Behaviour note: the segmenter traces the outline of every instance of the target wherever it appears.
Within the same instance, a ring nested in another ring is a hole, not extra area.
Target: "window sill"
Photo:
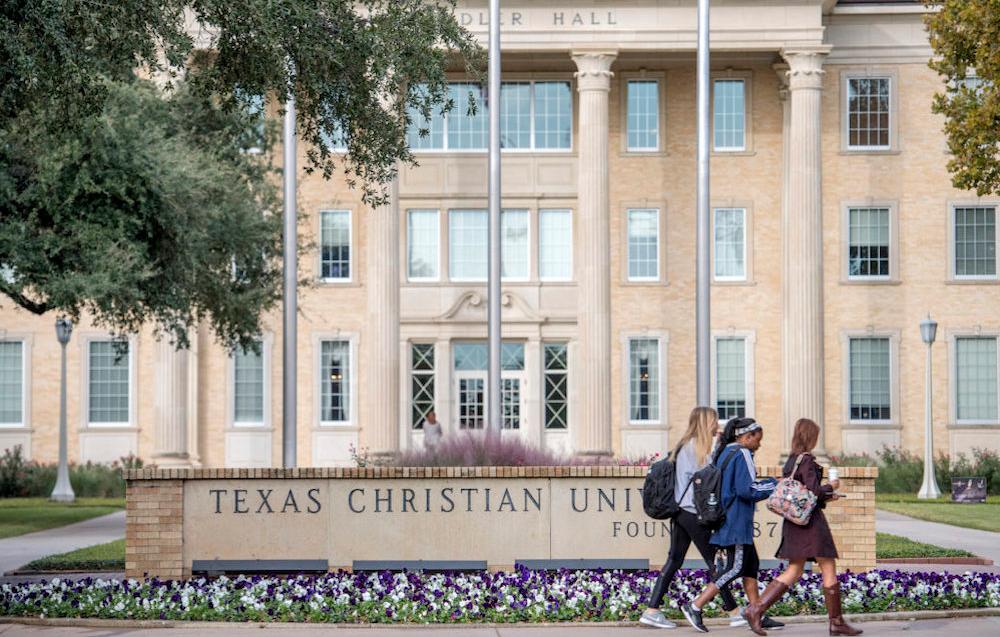
[[[629,280],[625,280],[620,282],[621,287],[667,287],[670,283],[665,280],[639,281]]]
[[[651,150],[647,151],[631,150],[619,151],[619,157],[624,158],[665,158],[669,156],[669,153],[665,150]]]
[[[968,285],[1000,285],[1000,279],[995,278],[993,279],[961,279],[953,278],[945,281],[945,285],[957,285],[961,286]]]
[[[273,426],[264,424],[258,425],[240,425],[230,424],[223,430],[227,433],[241,432],[256,433],[273,432],[274,430]]]
[[[349,280],[325,279],[316,279],[315,283],[317,287],[324,288],[358,288],[363,287],[359,281]]]
[[[34,431],[33,427],[27,425],[19,424],[0,424],[0,434],[6,432],[29,433]]]
[[[872,149],[868,150],[862,149],[842,149],[839,151],[839,155],[844,156],[884,156],[899,155],[903,152],[898,149],[888,148],[890,149]]]
[[[122,425],[111,425],[89,424],[89,423],[79,427],[78,432],[101,433],[105,432],[110,433],[140,432],[140,427],[130,424]]]
[[[993,421],[991,422],[988,421],[984,422],[950,422],[946,425],[948,429],[1000,429],[1000,421]]]
[[[723,150],[711,150],[711,156],[716,157],[725,157],[729,156],[736,157],[752,157],[757,155],[756,150],[735,150],[731,151]]]
[[[317,432],[359,432],[361,427],[350,423],[321,423],[312,427],[310,431]]]
[[[714,287],[741,287],[756,286],[757,282],[753,280],[713,280],[710,284]]]
[[[660,430],[666,430],[670,429],[667,425],[659,421],[644,421],[640,422],[629,422],[620,427],[620,431],[637,431]]]
[[[875,422],[851,421],[841,425],[841,430],[901,430],[902,426],[899,422]]]
[[[854,279],[848,278],[842,278],[839,282],[840,285],[849,286],[897,286],[902,284],[901,279],[868,279],[858,278]]]

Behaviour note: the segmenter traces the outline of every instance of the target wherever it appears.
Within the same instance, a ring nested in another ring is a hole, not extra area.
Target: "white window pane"
[[[262,424],[264,420],[264,368],[262,356],[251,350],[241,350],[235,353],[233,357],[234,373],[234,422],[240,424]]]
[[[732,151],[745,149],[745,82],[741,79],[714,80],[713,102],[714,146],[715,150]]]
[[[716,340],[716,407],[720,420],[727,420],[734,417],[744,417],[746,413],[746,341],[742,338],[726,338]]]
[[[321,259],[321,275],[322,279],[349,280],[351,276],[351,212],[344,210],[321,212],[321,235],[320,239]]]
[[[890,342],[888,338],[851,338],[849,347],[850,357],[850,420],[889,420],[891,416],[891,383]]]
[[[525,280],[529,278],[529,215],[527,210],[503,210],[501,214],[501,266],[503,279]]]
[[[439,212],[435,210],[408,210],[408,231],[407,238],[408,260],[408,277],[412,280],[437,280],[439,276]]]
[[[468,83],[450,83],[449,88],[449,95],[454,104],[454,108],[446,115],[447,148],[457,150],[482,150],[487,147],[488,119],[486,104],[482,89],[478,84]],[[476,112],[470,112],[474,105]]]
[[[572,225],[572,214],[570,210],[539,210],[539,275],[544,280],[570,280],[572,276],[572,250],[573,246]]]
[[[129,344],[116,344],[111,341],[91,341],[89,345],[88,395],[89,399],[88,412],[89,422],[107,424],[113,423],[125,425],[129,423]]]
[[[630,421],[659,421],[659,340],[654,338],[637,338],[629,340],[629,385]]]
[[[992,207],[959,207],[954,210],[955,224],[955,273],[957,277],[982,278],[994,278],[997,274],[996,208]]]
[[[408,132],[408,144],[411,150],[423,150],[442,149],[444,145],[444,117],[436,106],[432,109],[430,118],[424,118],[416,108],[409,107],[408,112],[411,121]],[[426,95],[426,88],[422,85],[417,87],[417,91],[422,95]],[[422,132],[427,134],[422,136]]]
[[[449,258],[450,276],[453,280],[480,281],[487,279],[488,229],[488,218],[486,210],[450,210],[449,215]]]
[[[890,273],[890,238],[889,234],[890,212],[889,208],[852,208],[848,210],[849,222],[849,252],[848,257],[849,277],[887,277]]]
[[[746,210],[741,208],[716,208],[714,212],[715,222],[714,226],[715,238],[715,277],[720,280],[742,280],[746,278],[746,243],[745,228]]]
[[[351,389],[350,366],[350,342],[342,340],[337,341],[322,341],[321,346],[320,376],[321,390],[321,421],[326,422],[347,422],[351,421],[350,406]]]
[[[850,78],[848,82],[848,146],[852,148],[871,149],[890,148],[890,78]]]
[[[627,83],[627,146],[629,151],[642,151],[659,150],[659,83],[655,80],[632,80]]]
[[[501,110],[500,121],[501,137],[500,142],[501,148],[510,149],[527,149],[531,147],[531,102],[532,86],[530,82],[503,82],[501,88]]]
[[[994,421],[998,419],[997,375],[997,339],[993,337],[963,337],[956,339],[956,383],[957,419],[962,420]]]
[[[631,209],[627,211],[628,233],[628,279],[633,280],[656,280],[659,275],[659,249],[658,244],[659,232],[658,223],[659,211],[655,209]]]
[[[0,341],[0,426],[7,425],[20,425],[24,423],[23,416],[23,380],[24,376],[23,343],[19,341]]]
[[[335,123],[333,132],[330,134],[325,132],[321,133],[321,139],[330,152],[342,153],[347,151],[347,138],[345,130],[342,124],[339,121]]]
[[[535,149],[567,149],[571,148],[572,106],[570,86],[568,82],[555,81],[551,82],[534,82],[534,105]]]

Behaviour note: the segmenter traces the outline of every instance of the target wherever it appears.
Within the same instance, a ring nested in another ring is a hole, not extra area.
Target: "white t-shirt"
[[[443,437],[443,432],[440,422],[430,423],[425,420],[423,424],[424,438],[424,446],[428,449],[435,449]]]

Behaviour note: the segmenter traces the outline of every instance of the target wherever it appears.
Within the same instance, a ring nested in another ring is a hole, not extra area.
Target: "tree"
[[[929,65],[945,79],[945,89],[934,96],[933,111],[946,117],[945,130],[951,157],[947,165],[955,188],[975,190],[980,196],[1000,192],[1000,45],[1000,0],[923,0],[932,11],[926,18],[931,45],[936,55]]]
[[[257,123],[241,111],[225,111],[183,85],[166,97],[149,81],[107,83],[103,109],[68,128],[58,126],[59,112],[26,114],[16,132],[0,132],[0,210],[0,252],[5,269],[0,278],[0,291],[24,308],[39,315],[54,309],[76,320],[85,312],[93,321],[118,333],[132,333],[150,322],[180,345],[187,345],[187,327],[207,319],[223,344],[250,347],[260,330],[259,315],[276,303],[281,294],[281,221],[277,193],[268,163],[241,148],[256,132]]]

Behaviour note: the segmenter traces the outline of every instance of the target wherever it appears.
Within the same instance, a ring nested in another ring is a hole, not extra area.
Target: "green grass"
[[[0,539],[62,526],[104,515],[124,508],[124,498],[81,498],[70,504],[50,502],[44,498],[12,498],[0,500]]]
[[[944,557],[973,557],[973,554],[963,550],[949,549],[934,545],[917,542],[895,535],[883,533],[876,533],[876,557],[880,559],[895,558],[921,558]]]
[[[24,566],[24,570],[51,571],[97,571],[124,570],[125,562],[125,540],[121,539],[111,542],[87,547],[66,553],[49,556],[35,560]]]
[[[951,502],[949,496],[936,500],[921,500],[912,494],[876,494],[876,502],[877,508],[928,521],[1000,533],[1000,496],[989,496],[986,504],[963,504]]]

